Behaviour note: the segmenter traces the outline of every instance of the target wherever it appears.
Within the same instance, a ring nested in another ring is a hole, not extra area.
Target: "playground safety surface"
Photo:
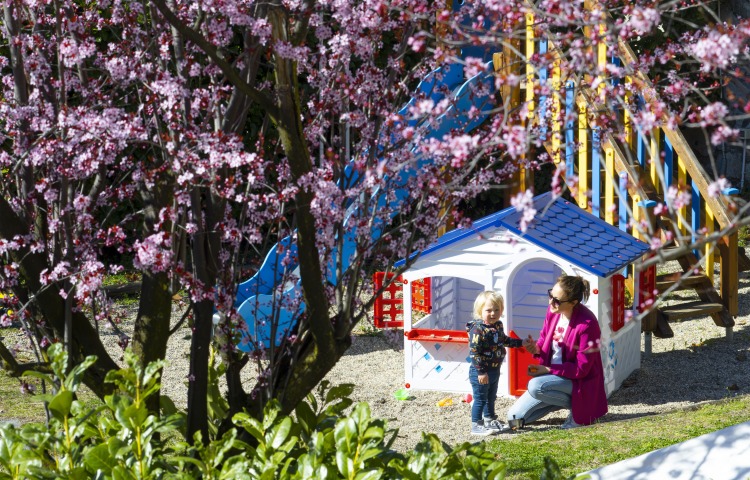
[[[710,433],[673,445],[587,472],[592,480],[625,480],[653,479],[688,480],[745,480],[750,478],[750,422],[746,422]]]

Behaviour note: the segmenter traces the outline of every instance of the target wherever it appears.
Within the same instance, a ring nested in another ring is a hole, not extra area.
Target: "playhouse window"
[[[412,328],[407,337],[412,340],[431,341],[442,341],[467,342],[466,329],[466,324],[473,319],[473,307],[474,301],[478,294],[484,290],[481,284],[465,279],[454,277],[431,277],[431,312],[418,320],[413,316],[412,323]]]

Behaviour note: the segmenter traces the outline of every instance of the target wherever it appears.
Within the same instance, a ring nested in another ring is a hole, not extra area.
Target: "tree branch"
[[[194,43],[204,52],[208,55],[211,59],[222,71],[230,83],[236,87],[249,98],[255,102],[270,115],[274,118],[278,118],[279,112],[270,97],[263,95],[259,91],[248,84],[237,72],[228,61],[225,60],[221,52],[198,32],[183,23],[165,3],[163,0],[152,0],[152,3],[156,6],[167,21],[176,29],[181,33],[184,38]]]

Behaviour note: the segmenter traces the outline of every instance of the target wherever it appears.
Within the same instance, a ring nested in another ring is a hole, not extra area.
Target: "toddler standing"
[[[508,431],[508,427],[498,420],[495,411],[495,403],[497,394],[500,372],[500,367],[506,355],[506,346],[515,348],[522,347],[522,340],[508,337],[504,332],[502,323],[500,319],[504,310],[504,301],[501,295],[493,291],[484,291],[478,295],[474,303],[474,321],[467,323],[466,329],[468,333],[471,364],[469,371],[469,378],[473,392],[473,403],[471,413],[471,435],[488,435]]]

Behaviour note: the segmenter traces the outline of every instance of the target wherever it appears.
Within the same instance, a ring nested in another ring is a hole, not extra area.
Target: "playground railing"
[[[653,206],[662,203],[668,207],[669,215],[661,218],[659,223],[668,227],[677,244],[683,246],[699,243],[704,236],[728,230],[719,240],[716,248],[709,242],[695,256],[704,259],[704,272],[712,279],[716,260],[720,263],[720,297],[730,315],[738,315],[738,234],[731,231],[730,209],[731,201],[726,195],[712,196],[709,192],[710,179],[680,129],[670,126],[665,113],[655,118],[653,131],[642,131],[632,117],[642,111],[660,112],[657,96],[648,76],[638,70],[636,55],[627,43],[620,41],[615,45],[607,45],[607,25],[599,26],[599,35],[591,36],[600,73],[606,71],[606,63],[617,65],[628,74],[621,79],[581,77],[577,72],[564,72],[560,66],[562,53],[556,48],[550,35],[541,35],[532,15],[527,14],[523,55],[514,54],[512,49],[496,56],[504,61],[495,63],[506,73],[520,72],[525,63],[525,82],[503,93],[510,99],[525,99],[528,110],[527,121],[536,126],[553,161],[561,166],[570,186],[574,184],[575,197],[580,207],[641,239],[652,238],[656,244],[669,239],[656,228]],[[624,82],[623,98],[607,98],[603,82]],[[528,59],[544,55],[550,67],[535,68]],[[675,203],[675,189],[689,195],[690,203]],[[516,178],[517,188],[524,189],[523,175]],[[611,51],[618,53],[616,57],[606,56]]]

